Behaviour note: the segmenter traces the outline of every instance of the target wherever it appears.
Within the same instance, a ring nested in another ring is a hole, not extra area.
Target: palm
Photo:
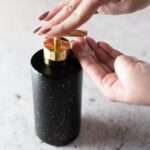
[[[73,42],[73,50],[75,54],[78,58],[81,64],[84,69],[95,83],[100,90],[104,93],[104,95],[110,99],[114,100],[119,98],[121,98],[124,93],[121,82],[120,81],[118,78],[114,69],[114,64],[115,60],[121,53],[115,50],[105,43],[101,42],[96,43],[93,39],[89,38],[86,39],[86,42],[83,38],[79,38],[77,39],[79,43],[75,42]]]

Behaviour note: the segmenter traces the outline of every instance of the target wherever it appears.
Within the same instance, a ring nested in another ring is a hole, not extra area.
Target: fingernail
[[[98,14],[100,12],[97,11],[93,14]]]
[[[49,13],[49,11],[48,11],[44,13],[39,17],[39,20],[42,20],[46,18]]]
[[[97,42],[97,45],[100,49],[101,47],[100,42]]]
[[[105,42],[102,42],[103,44],[111,49],[114,49],[111,45]]]
[[[33,33],[37,33],[41,28],[41,26],[39,27],[33,31]]]
[[[51,30],[51,28],[47,28],[49,29],[46,29],[40,32],[39,35],[45,34]]]

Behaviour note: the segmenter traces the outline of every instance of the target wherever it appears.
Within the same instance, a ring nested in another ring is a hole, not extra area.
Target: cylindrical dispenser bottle
[[[82,85],[82,70],[80,65],[70,49],[70,42],[64,38],[56,38],[48,38],[44,43],[44,49],[41,50],[34,54],[31,60],[32,72],[32,81],[33,89],[34,105],[35,123],[36,133],[39,138],[46,143],[51,144],[57,146],[62,146],[67,144],[73,141],[78,135],[80,130],[81,110]]]

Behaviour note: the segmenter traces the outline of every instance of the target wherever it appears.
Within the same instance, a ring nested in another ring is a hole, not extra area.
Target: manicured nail
[[[41,26],[39,27],[33,31],[33,33],[37,33],[41,28]]]
[[[47,29],[46,29],[40,32],[39,35],[45,34],[51,30],[51,28]]]
[[[98,14],[100,12],[97,11],[93,14]]]
[[[49,11],[48,11],[44,13],[39,17],[39,20],[42,20],[46,18],[49,13]]]

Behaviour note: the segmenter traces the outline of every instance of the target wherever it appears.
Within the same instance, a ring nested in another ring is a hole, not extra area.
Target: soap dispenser
[[[32,81],[33,93],[34,105],[35,127],[37,136],[44,142],[53,145],[58,146],[62,146],[67,144],[71,142],[76,139],[80,132],[81,112],[82,87],[82,79],[83,74],[82,69],[78,61],[75,57],[70,47],[70,42],[67,38],[61,37],[50,37],[45,40],[43,45],[43,49],[35,53],[31,59]],[[82,36],[82,37],[87,35],[87,31],[78,30],[74,30],[65,36]]]

